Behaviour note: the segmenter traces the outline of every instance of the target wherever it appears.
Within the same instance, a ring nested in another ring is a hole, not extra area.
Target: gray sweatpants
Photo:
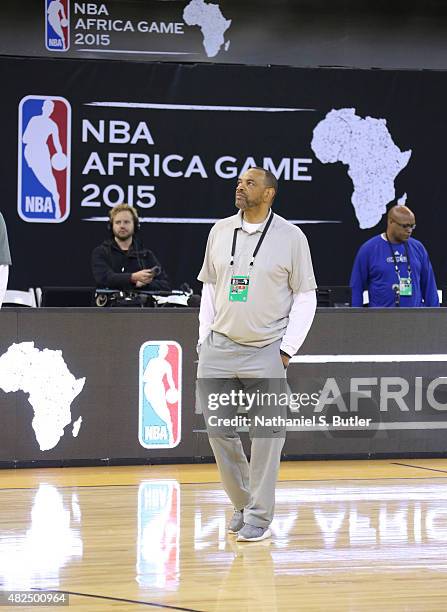
[[[236,427],[230,427],[228,432],[223,435],[209,438],[224,488],[234,507],[239,510],[244,509],[244,522],[259,527],[267,527],[273,519],[275,500],[275,489],[280,461],[281,451],[285,441],[285,431],[278,436],[252,437],[250,465],[247,460]],[[269,379],[285,379],[285,371],[279,350],[280,339],[263,348],[245,346],[234,342],[222,334],[211,332],[200,348],[199,361],[197,375],[198,379],[212,379],[229,378],[248,379],[254,378]]]

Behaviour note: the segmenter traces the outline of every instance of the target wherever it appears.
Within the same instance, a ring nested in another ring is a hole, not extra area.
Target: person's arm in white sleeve
[[[291,357],[296,354],[299,349],[302,345],[309,331],[313,321],[317,304],[316,293],[314,290],[293,294],[293,302],[289,316],[289,321],[279,349]]]
[[[8,282],[9,270],[9,265],[4,264],[6,265],[0,265],[0,307],[1,307],[4,300]]]
[[[208,283],[203,284],[201,299],[199,314],[199,336],[198,345],[200,346],[209,334],[211,329],[211,326],[214,321],[216,311],[215,306],[215,285]]]

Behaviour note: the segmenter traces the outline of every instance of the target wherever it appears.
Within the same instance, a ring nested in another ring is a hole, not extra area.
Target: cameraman
[[[109,214],[110,219],[109,228],[111,237],[93,250],[92,257],[92,271],[98,288],[105,288],[125,290],[144,289],[150,291],[170,291],[171,289],[168,279],[153,252],[146,248],[136,236],[139,230],[139,218],[135,208],[127,204],[119,204],[112,209]]]

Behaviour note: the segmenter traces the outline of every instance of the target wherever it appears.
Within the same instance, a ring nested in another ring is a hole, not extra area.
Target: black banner
[[[105,62],[58,61],[3,58],[0,62],[1,81],[8,84],[0,103],[3,126],[4,154],[0,160],[3,182],[2,210],[8,226],[13,260],[10,287],[91,285],[90,253],[107,236],[105,220],[112,205],[125,201],[135,204],[143,221],[142,236],[148,247],[156,252],[176,287],[186,280],[198,289],[195,279],[201,265],[206,239],[213,221],[235,213],[234,190],[238,174],[251,165],[264,165],[276,173],[280,185],[274,211],[302,227],[309,239],[319,284],[348,284],[353,259],[360,244],[383,229],[387,206],[403,200],[415,211],[418,226],[416,235],[429,249],[439,284],[443,284],[445,259],[442,244],[444,178],[445,106],[445,73],[336,70]]]
[[[269,3],[258,0],[103,0],[78,1],[72,0],[2,0],[0,26],[0,54],[65,58],[100,58],[145,61],[211,62],[254,65],[329,66],[344,66],[364,68],[445,69],[447,54],[444,42],[447,26],[445,4],[438,1],[395,0],[389,3],[366,0],[284,0]]]

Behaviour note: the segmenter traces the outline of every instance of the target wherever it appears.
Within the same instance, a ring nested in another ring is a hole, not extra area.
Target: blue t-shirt
[[[396,307],[396,293],[392,285],[399,285],[399,281],[396,271],[392,251],[395,256],[401,278],[408,278],[408,266],[406,252],[404,243],[389,243],[380,235],[374,237],[361,246],[355,259],[350,282],[352,290],[352,306],[359,307],[363,305],[363,290],[369,290],[369,307]],[[439,305],[436,283],[432,267],[426,250],[422,244],[410,237],[406,243],[411,267],[412,296],[400,296],[399,307],[435,307]]]

